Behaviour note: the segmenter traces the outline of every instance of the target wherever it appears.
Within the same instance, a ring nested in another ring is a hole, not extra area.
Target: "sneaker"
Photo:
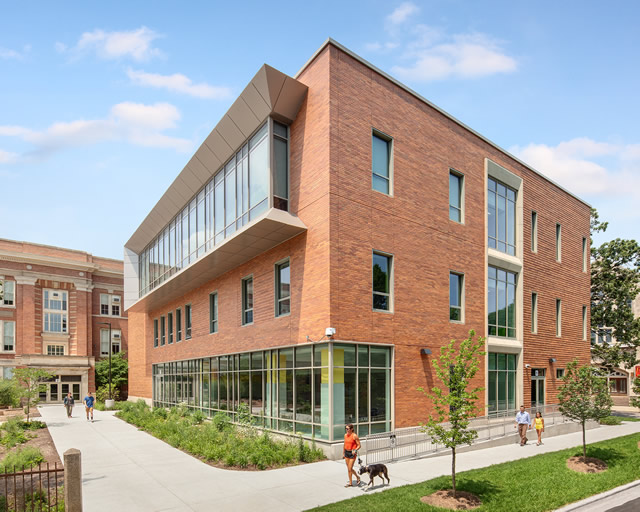
[[[95,419],[91,418],[91,422],[94,422],[94,420]]]

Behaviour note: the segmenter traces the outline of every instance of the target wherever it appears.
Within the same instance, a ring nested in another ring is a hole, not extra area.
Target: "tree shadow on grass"
[[[587,446],[587,457],[591,457],[599,459],[607,463],[608,468],[614,467],[625,459],[625,455],[616,449]],[[583,454],[581,449],[575,452],[572,456],[582,457]]]
[[[492,497],[501,491],[500,487],[487,480],[483,480],[466,478],[460,478],[457,482],[457,490],[465,491],[473,494],[480,498],[483,503],[487,501]],[[446,489],[443,485],[441,488]]]

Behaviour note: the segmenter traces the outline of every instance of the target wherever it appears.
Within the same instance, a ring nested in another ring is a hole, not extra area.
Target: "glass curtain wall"
[[[391,430],[391,348],[378,346],[328,343],[173,362],[153,365],[153,403],[155,407],[172,407],[184,402],[194,409],[199,409],[209,416],[221,411],[226,413],[236,422],[238,414],[251,414],[258,425],[274,430],[327,440],[342,440],[345,423],[355,423],[360,436]],[[331,414],[331,397],[333,397],[333,418]]]
[[[492,353],[488,353],[488,396],[489,414],[498,414],[516,411],[516,354]]]
[[[210,180],[139,255],[139,296],[143,296],[178,271],[192,263],[225,239],[266,211],[269,206],[270,179],[273,173],[274,208],[288,210],[288,127],[269,119],[215,174]]]

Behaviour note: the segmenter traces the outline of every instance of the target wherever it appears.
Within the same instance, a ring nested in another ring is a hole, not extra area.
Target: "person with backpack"
[[[68,419],[72,417],[72,411],[74,404],[74,399],[71,393],[69,393],[65,396],[63,400],[63,404],[66,409]]]

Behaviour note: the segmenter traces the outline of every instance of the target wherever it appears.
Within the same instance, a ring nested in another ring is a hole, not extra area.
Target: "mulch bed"
[[[474,494],[464,491],[456,491],[457,498],[454,498],[452,490],[440,490],[428,496],[421,497],[421,502],[432,506],[444,508],[452,510],[471,510],[477,508],[482,505],[481,500]]]
[[[606,471],[608,468],[607,464],[603,461],[599,459],[591,457],[584,458],[581,456],[575,456],[567,459],[567,467],[574,471],[584,473],[600,473]]]

